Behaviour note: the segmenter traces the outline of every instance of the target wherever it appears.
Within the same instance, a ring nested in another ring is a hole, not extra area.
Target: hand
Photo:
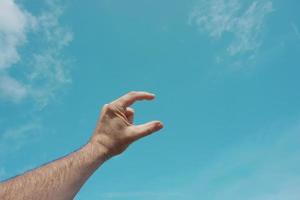
[[[102,110],[101,115],[93,135],[90,141],[92,143],[101,146],[98,148],[104,148],[107,153],[108,158],[121,153],[133,142],[138,139],[148,135],[159,130],[163,127],[162,123],[159,121],[154,121],[150,122],[140,125],[133,125],[134,110],[128,106],[132,105],[135,101],[142,100],[151,100],[155,98],[155,95],[147,92],[131,92],[110,103],[104,105]]]

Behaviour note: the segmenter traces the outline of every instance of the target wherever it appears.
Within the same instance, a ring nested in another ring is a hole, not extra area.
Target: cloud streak
[[[42,126],[36,121],[32,121],[34,122],[29,122],[19,126],[5,130],[4,132],[0,132],[0,166],[1,164],[0,173],[0,180],[2,180],[8,178],[14,174],[23,172],[28,169],[33,167],[30,166],[26,167],[22,167],[19,171],[14,171],[6,167],[6,159],[22,150],[22,148],[37,141],[37,140],[41,134]]]
[[[300,41],[300,32],[298,28],[295,23],[292,23],[291,25],[293,30],[296,35],[297,39],[299,39]]]
[[[26,96],[28,92],[26,86],[19,82],[15,79],[7,74],[2,72],[2,75],[0,71],[0,87],[1,95],[5,97],[10,99],[15,102],[19,102],[21,100]]]
[[[28,74],[27,79],[30,86],[30,94],[42,107],[48,104],[49,101],[54,99],[56,92],[60,90],[64,85],[71,83],[71,78],[69,70],[69,60],[64,58],[61,54],[65,47],[67,47],[73,39],[73,34],[68,29],[64,27],[59,23],[59,19],[63,13],[63,9],[58,5],[53,3],[49,3],[49,11],[44,13],[38,17],[38,22],[39,22],[37,34],[43,35],[38,42],[46,44],[47,48],[42,49],[38,52],[35,52],[32,56],[32,61],[29,63],[32,71]]]
[[[189,24],[197,27],[200,32],[209,34],[209,36],[217,40],[228,34],[230,35],[229,43],[226,48],[228,55],[233,56],[246,53],[253,53],[260,48],[262,41],[261,37],[265,22],[266,17],[273,11],[273,6],[272,1],[267,0],[259,1],[252,1],[247,8],[241,0],[207,0],[209,1],[201,0],[195,7],[189,16]]]
[[[18,151],[19,150],[26,144],[28,144],[28,142],[32,142],[35,137],[39,134],[41,127],[40,123],[34,122],[29,122],[18,127],[12,128],[0,133],[0,157],[6,156],[6,154],[7,154]]]
[[[60,55],[63,49],[69,45],[73,38],[73,34],[67,29],[60,24],[59,19],[63,13],[63,9],[56,3],[52,1],[47,1],[46,10],[43,10],[41,14],[35,16],[12,0],[4,0],[0,2],[0,81],[0,98],[15,102],[19,102],[28,97],[33,99],[42,107],[46,105],[50,100],[54,98],[56,92],[71,81],[68,68],[68,61]],[[17,77],[11,73],[12,68],[23,72],[21,77]],[[31,50],[26,52],[27,59],[23,58],[20,48],[30,48]],[[30,47],[34,44],[34,48]]]
[[[188,190],[193,190],[187,192],[206,199],[222,199],[226,200],[233,199],[258,200],[295,200],[300,198],[299,186],[300,184],[300,176],[299,172],[300,166],[299,158],[300,152],[299,148],[300,142],[300,123],[298,122],[295,124],[290,124],[280,128],[278,126],[266,129],[260,132],[247,137],[244,142],[240,142],[240,144],[231,148],[221,153],[206,169],[200,172],[199,177]]]

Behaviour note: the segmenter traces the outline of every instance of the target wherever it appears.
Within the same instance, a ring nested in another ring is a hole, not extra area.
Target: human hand
[[[155,97],[155,95],[147,92],[131,92],[110,103],[103,106],[101,114],[95,130],[91,138],[90,143],[94,144],[105,150],[108,158],[121,153],[133,142],[141,138],[159,130],[163,128],[163,124],[159,121],[154,121],[150,122],[140,125],[133,125],[134,110],[130,107],[135,101],[142,100],[153,100]]]

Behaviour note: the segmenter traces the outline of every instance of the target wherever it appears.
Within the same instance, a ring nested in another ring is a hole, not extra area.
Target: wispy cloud
[[[17,80],[10,76],[6,73],[2,72],[2,74],[0,71],[0,87],[1,95],[10,99],[15,102],[18,102],[26,96],[28,92],[27,88],[21,83],[17,81]]]
[[[201,171],[198,178],[188,190],[195,195],[198,195],[204,199],[209,199],[213,200],[222,199],[269,200],[295,200],[300,198],[299,186],[300,182],[300,175],[299,171],[300,165],[299,157],[300,153],[300,124],[298,121],[295,125],[291,123],[283,127],[275,126],[261,131],[245,138],[245,141],[236,146],[224,151],[209,164],[206,169]]]
[[[295,23],[291,23],[291,24],[293,30],[296,35],[297,39],[300,39],[300,32],[296,24]]]
[[[29,63],[31,67],[31,73],[28,74],[27,79],[30,86],[30,93],[41,106],[47,105],[48,101],[54,99],[57,91],[62,88],[65,84],[71,83],[71,79],[69,71],[69,64],[70,60],[65,58],[61,55],[64,48],[68,46],[73,39],[73,34],[68,29],[64,27],[59,23],[59,19],[63,12],[63,8],[56,4],[50,3],[49,4],[50,11],[44,13],[38,17],[38,30],[36,33],[44,36],[39,39],[40,43],[44,43],[48,47],[42,49],[38,52],[35,52],[32,56],[32,61]]]
[[[63,52],[73,39],[73,34],[65,26],[61,24],[60,19],[64,12],[63,7],[55,0],[49,0],[42,2],[40,10],[36,10],[34,15],[22,5],[20,1],[8,0],[0,0],[0,101],[7,101],[16,103],[25,102],[29,102],[23,100],[30,100],[34,103],[35,107],[42,108],[57,96],[57,93],[63,89],[65,85],[71,83],[71,77],[69,71],[69,59],[63,56]],[[7,168],[2,168],[3,176],[12,173],[6,165],[6,162],[11,154],[17,154],[24,147],[40,139],[42,126],[40,122],[28,116],[25,122],[19,116],[15,116],[14,121],[23,121],[23,123],[10,123],[14,128],[4,123],[0,130],[0,165]],[[23,113],[29,113],[27,108]],[[29,106],[30,112],[33,107]],[[8,118],[7,122],[11,121]]]
[[[68,62],[60,55],[64,48],[69,45],[73,38],[73,34],[67,29],[60,24],[59,19],[63,13],[62,7],[53,1],[47,1],[47,9],[42,11],[41,15],[34,15],[19,5],[13,0],[2,0],[0,3],[0,77],[0,98],[15,102],[20,102],[21,100],[29,97],[34,99],[40,106],[45,106],[54,96],[57,91],[64,85],[71,82],[71,79],[67,68]],[[13,67],[23,72],[21,77],[14,76],[10,72]],[[25,59],[19,50],[21,47],[26,49],[26,47],[31,50],[26,52],[26,57]],[[35,48],[30,48],[32,44]]]
[[[0,167],[1,165],[0,172],[0,180],[3,180],[9,178],[9,177],[23,172],[31,168],[33,168],[32,165],[26,166],[20,166],[17,168],[12,170],[6,166],[6,161],[11,155],[15,155],[21,151],[22,149],[30,144],[34,144],[38,140],[41,135],[42,126],[41,125],[38,121],[32,121],[19,126],[14,128],[8,129],[2,132],[0,132]]]
[[[219,39],[226,36],[226,34],[230,37],[228,45],[225,47],[228,55],[234,56],[247,53],[254,54],[260,47],[262,43],[262,32],[264,28],[266,16],[273,11],[273,6],[272,1],[267,0],[257,1],[252,1],[247,7],[244,2],[240,0],[201,0],[195,7],[189,16],[189,24],[194,25],[198,28],[200,32],[209,34],[209,36],[215,39]]]
[[[36,122],[29,122],[18,127],[12,128],[0,133],[0,158],[4,158],[2,157],[5,156],[10,153],[14,153],[20,150],[24,145],[30,143],[28,142],[33,142],[34,138],[40,133],[41,127],[40,123]]]

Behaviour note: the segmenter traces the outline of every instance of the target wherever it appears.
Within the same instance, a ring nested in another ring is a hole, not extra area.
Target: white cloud
[[[0,87],[1,95],[2,95],[9,98],[13,101],[17,102],[21,100],[23,97],[27,96],[27,92],[28,92],[26,87],[15,79],[5,74],[0,74]]]
[[[64,48],[67,47],[73,38],[73,34],[65,27],[60,22],[60,18],[64,11],[61,6],[57,4],[55,0],[48,0],[40,5],[44,7],[34,15],[13,0],[0,0],[0,100],[15,102],[22,102],[22,100],[29,99],[34,101],[36,105],[40,108],[46,105],[57,96],[57,92],[63,89],[63,86],[71,82],[71,78],[69,74],[69,60],[62,56]],[[20,151],[26,145],[31,144],[39,139],[41,126],[39,122],[30,117],[31,121],[18,126],[14,123],[14,128],[9,129],[0,131],[0,166],[5,166],[5,161],[10,154],[14,154]],[[2,176],[6,176],[10,175],[2,170]],[[9,173],[12,171],[6,168]]]
[[[14,1],[10,0],[1,0],[0,3],[0,96],[4,97],[3,96],[13,100],[14,101],[18,101],[27,95],[26,87],[23,84],[11,77],[6,73],[7,69],[11,67],[20,61],[20,56],[18,52],[18,48],[23,45],[26,41],[26,36],[27,32],[31,30],[36,24],[36,19],[29,13],[17,6]]]
[[[62,50],[72,41],[73,37],[72,33],[60,24],[59,19],[63,13],[63,9],[57,4],[51,1],[47,1],[47,11],[43,10],[42,14],[35,16],[21,7],[13,0],[2,0],[0,3],[0,97],[14,102],[18,102],[27,97],[33,98],[40,106],[45,106],[55,95],[55,94],[62,86],[71,81],[67,67],[67,61],[61,57]],[[18,51],[20,47],[25,48],[34,43],[35,49],[27,52],[26,57],[30,57],[30,59],[22,59],[22,55]],[[18,68],[19,71],[24,70],[23,77],[16,77],[10,73],[11,68]]]
[[[265,21],[266,16],[273,11],[273,4],[270,0],[253,1],[246,9],[244,3],[240,0],[201,0],[189,16],[189,25],[196,25],[201,32],[207,32],[210,37],[217,39],[222,38],[226,33],[231,35],[230,43],[226,48],[228,54],[232,56],[244,53],[254,53],[261,45],[261,36]]]
[[[26,39],[26,33],[32,29],[36,23],[35,18],[29,13],[17,6],[14,1],[10,0],[1,0],[0,3],[0,53],[1,51],[0,58],[0,69],[11,67],[12,65],[16,63],[20,60],[20,56],[17,49],[20,46],[25,43]]]

